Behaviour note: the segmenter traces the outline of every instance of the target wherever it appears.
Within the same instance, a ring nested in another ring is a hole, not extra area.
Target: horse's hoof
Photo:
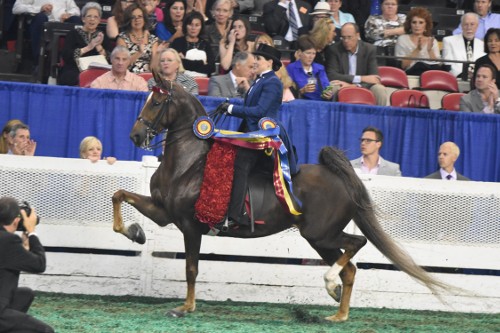
[[[341,299],[342,287],[341,285],[337,285],[334,290],[334,295],[332,295],[332,297],[336,302],[340,302]]]
[[[341,315],[337,314],[325,318],[325,320],[332,322],[342,322],[347,321],[348,317],[347,315]]]
[[[145,234],[143,230],[139,224],[135,223],[128,227],[128,236],[133,242],[137,242],[139,244],[144,244],[146,240]]]
[[[181,318],[185,316],[186,314],[185,312],[174,309],[173,309],[169,311],[165,314],[171,317],[177,318]]]

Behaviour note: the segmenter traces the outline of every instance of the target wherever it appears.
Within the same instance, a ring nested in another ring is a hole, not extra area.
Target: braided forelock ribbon
[[[152,91],[155,92],[162,94],[169,95],[170,93],[169,91],[162,88],[158,86],[153,86]]]

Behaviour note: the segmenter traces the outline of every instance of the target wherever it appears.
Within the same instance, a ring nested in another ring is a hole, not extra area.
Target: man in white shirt
[[[458,146],[453,142],[449,141],[442,144],[439,149],[438,156],[438,161],[440,168],[439,170],[425,177],[431,179],[456,180],[463,180],[468,181],[470,179],[460,174],[455,170],[454,165],[460,154],[460,150]]]
[[[383,133],[377,128],[369,126],[363,129],[362,135],[360,139],[360,148],[362,155],[360,158],[350,161],[352,166],[359,172],[363,174],[370,174],[392,176],[402,176],[399,164],[387,161],[381,157],[379,153],[383,143]]]
[[[78,24],[82,24],[80,16],[80,9],[73,0],[16,0],[12,10],[13,14],[17,15],[26,14],[33,16],[30,22],[28,20],[30,33],[33,58],[33,62],[35,66],[38,64],[41,37],[44,30],[44,23],[49,21],[54,22],[65,22]]]
[[[442,59],[469,61],[475,61],[479,58],[485,55],[484,50],[484,45],[483,41],[475,37],[476,32],[479,24],[479,17],[476,13],[470,12],[463,15],[461,19],[461,23],[462,33],[457,35],[448,36],[443,38]],[[448,63],[451,67],[450,71],[454,76],[459,77],[461,76],[464,67],[462,63]],[[468,74],[472,75],[473,71],[471,65],[466,66]]]
[[[236,97],[242,98],[251,86],[251,79],[254,74],[254,66],[255,60],[253,54],[246,52],[239,52],[232,58],[232,70],[227,74],[223,75],[211,76],[209,82],[208,95],[210,96],[231,98]]]

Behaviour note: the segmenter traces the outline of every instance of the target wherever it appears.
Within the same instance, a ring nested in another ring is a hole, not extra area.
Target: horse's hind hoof
[[[337,285],[334,290],[334,295],[333,293],[332,297],[335,301],[340,303],[342,290],[342,285]]]
[[[137,242],[139,244],[144,244],[146,240],[145,234],[143,230],[139,224],[135,223],[128,227],[128,238],[132,240],[133,242]]]
[[[176,318],[181,318],[185,316],[186,314],[185,312],[179,311],[175,309],[173,309],[169,311],[165,314],[168,316]]]

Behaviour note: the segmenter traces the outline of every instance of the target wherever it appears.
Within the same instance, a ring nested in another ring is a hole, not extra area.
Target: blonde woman
[[[315,47],[317,52],[315,57],[314,62],[325,66],[325,56],[324,51],[327,46],[331,45],[336,36],[335,27],[332,18],[323,18],[316,21],[314,25],[312,30],[310,31],[309,36]]]
[[[81,141],[80,146],[80,158],[85,159],[89,159],[92,163],[96,163],[97,161],[101,160],[102,156],[102,145],[101,141],[97,138],[93,136],[87,136]],[[117,159],[114,157],[106,157],[105,159],[110,165],[115,163]]]
[[[198,86],[195,80],[190,76],[184,74],[185,70],[183,66],[182,61],[179,54],[175,49],[171,48],[167,48],[160,51],[157,61],[154,68],[161,77],[166,80],[174,81],[183,86],[186,91],[192,94],[198,94]],[[154,78],[148,79],[148,87],[150,91],[156,84]]]
[[[22,124],[24,123],[20,120],[16,119],[12,119],[7,122],[3,128],[1,137],[0,138],[0,154],[5,154],[9,151],[8,140],[7,138],[13,127],[18,124]]]
[[[294,100],[299,97],[298,96],[298,91],[295,83],[288,74],[288,73],[285,66],[281,66],[279,70],[275,72],[278,78],[279,78],[283,85],[283,95],[282,102],[288,102]]]
[[[272,39],[269,35],[264,33],[265,34],[261,34],[257,35],[254,41],[255,46],[254,44],[255,49],[258,49],[258,47],[260,44],[264,44],[275,47]]]

